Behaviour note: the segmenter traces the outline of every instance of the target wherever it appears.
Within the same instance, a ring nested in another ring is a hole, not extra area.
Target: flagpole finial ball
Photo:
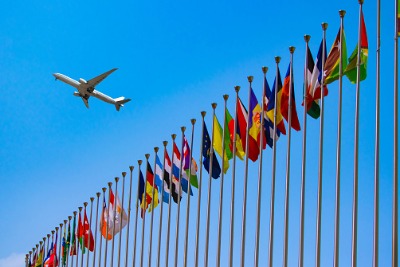
[[[361,6],[364,2],[364,0],[359,0],[359,4],[361,4]]]
[[[57,227],[59,226],[55,227],[55,230],[58,231],[59,227]]]
[[[84,207],[78,207],[79,212],[81,212],[83,208]],[[86,203],[86,202],[85,201],[85,203]]]
[[[194,119],[191,119],[191,122],[193,126],[196,122],[196,119],[192,118]]]
[[[177,135],[176,134],[172,134],[171,136],[173,140],[175,140]]]
[[[154,147],[155,154],[156,153],[159,151],[159,147]]]
[[[66,225],[68,221],[69,220],[64,220],[64,225]]]
[[[126,172],[122,172],[122,176],[125,177],[127,173]]]
[[[184,133],[186,129],[185,125],[184,127],[183,125],[181,128],[182,133]]]
[[[138,165],[140,166],[141,165],[143,161],[142,160],[138,160]]]
[[[59,224],[60,226],[61,229],[64,224],[62,223],[61,223]]]
[[[216,109],[217,105],[217,103],[213,103],[211,104],[213,109]]]
[[[277,56],[275,58],[275,62],[278,63],[280,63],[281,57]]]
[[[108,188],[104,187],[102,189],[103,193],[105,193],[107,189]]]
[[[235,86],[234,88],[236,93],[238,93],[240,90],[240,86]]]
[[[201,111],[202,118],[204,119],[205,115],[206,115],[206,111]]]
[[[49,234],[47,234],[48,239],[51,235]],[[53,232],[53,231],[52,230],[52,232]]]
[[[252,76],[248,76],[247,78],[249,83],[252,83],[254,77]]]
[[[225,94],[224,96],[223,94],[223,98],[226,102],[228,100],[229,96],[230,95]]]
[[[44,244],[43,243],[43,241],[39,241],[40,245]]]
[[[68,219],[71,220],[72,218],[72,216],[68,216]]]
[[[346,13],[346,11],[345,10],[339,10],[339,14],[342,19],[345,15]]]
[[[320,25],[322,25],[322,29],[325,30],[328,28],[328,23],[324,22]]]
[[[150,156],[150,154],[145,154],[145,158],[148,160]]]
[[[168,141],[163,141],[164,148],[165,147],[166,147],[168,143]]]
[[[97,192],[96,195],[98,198],[100,197],[101,193],[99,192]]]
[[[116,177],[115,178],[116,183],[118,183],[119,179],[120,178]]]
[[[268,69],[268,67],[263,66],[262,69],[262,71],[265,75],[267,73]]]
[[[134,168],[134,166],[129,166],[130,171],[132,172]]]
[[[90,199],[92,203],[94,201],[94,197],[92,197]]]
[[[294,46],[290,46],[289,49],[290,53],[292,53],[293,54],[295,50],[295,47]]]
[[[304,35],[304,39],[306,42],[307,43],[308,43],[311,37],[310,35]]]
[[[108,185],[111,189],[112,183],[112,182],[108,182]]]

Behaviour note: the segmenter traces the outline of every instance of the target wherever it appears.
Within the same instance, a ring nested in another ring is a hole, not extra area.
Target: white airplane
[[[119,111],[122,106],[126,103],[130,101],[131,99],[123,97],[119,97],[114,99],[96,90],[95,91],[95,87],[101,82],[109,75],[118,68],[115,68],[87,81],[81,78],[77,81],[65,75],[58,73],[53,74],[56,80],[60,80],[76,88],[79,91],[73,93],[74,96],[81,97],[86,107],[89,108],[88,100],[90,96],[92,96],[111,104],[115,105],[117,111]]]

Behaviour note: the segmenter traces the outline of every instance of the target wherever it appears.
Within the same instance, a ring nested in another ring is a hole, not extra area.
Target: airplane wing
[[[94,88],[97,85],[101,82],[109,75],[116,70],[118,69],[116,68],[114,68],[98,76],[87,81],[87,84]]]

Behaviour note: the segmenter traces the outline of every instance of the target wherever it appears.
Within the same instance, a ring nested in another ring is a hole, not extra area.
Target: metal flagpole
[[[357,267],[357,241],[358,205],[358,158],[359,136],[359,114],[360,92],[360,74],[361,52],[361,24],[362,8],[363,0],[359,0],[360,7],[359,10],[359,26],[358,41],[357,64],[357,71],[356,92],[355,115],[355,121],[354,144],[354,169],[353,202],[352,230],[352,243],[351,266],[353,267]]]
[[[151,212],[150,231],[149,252],[148,253],[148,265],[149,267],[151,266],[152,256],[152,244],[153,230],[154,212],[154,204],[155,186],[155,177],[156,159],[159,148],[158,147],[154,147],[155,156],[154,159],[154,166],[153,171],[154,169],[153,178],[152,197],[151,208]]]
[[[179,187],[178,185],[179,191],[178,189],[179,194],[177,206],[177,210],[176,229],[175,250],[174,266],[178,266],[178,255],[179,249],[178,251],[179,239],[179,234],[180,214],[180,204],[181,200],[180,196],[182,195],[182,186],[181,182],[182,178],[183,160],[184,134],[186,127],[182,126],[184,127],[181,127],[182,135],[181,158],[180,159],[179,179]],[[190,194],[190,187],[189,185],[188,194]]]
[[[224,103],[224,115],[223,122],[222,145],[222,169],[220,181],[220,199],[219,203],[218,234],[218,241],[216,259],[216,266],[220,266],[221,237],[222,231],[222,221],[223,199],[223,194],[224,180],[225,158],[225,140],[226,122],[225,124],[226,116],[227,101],[229,97],[227,94],[223,95]]]
[[[60,234],[58,250],[58,254],[57,258],[59,262],[61,259],[61,245],[62,235],[63,223],[58,224],[60,225],[60,229],[59,227],[60,231],[59,232]]]
[[[75,238],[75,247],[74,245],[75,253],[77,249],[76,247],[76,233],[75,231],[76,229],[71,230],[73,231],[74,234],[75,232],[75,236],[74,237],[70,237],[72,238],[70,239]],[[70,256],[71,260],[71,267],[75,266],[74,265],[73,256],[75,255],[70,255],[71,257]],[[76,217],[77,211],[75,211],[73,212],[74,218],[75,222],[76,221]],[[74,226],[73,227],[74,229]]]
[[[339,63],[339,79],[338,102],[338,121],[337,136],[336,159],[336,180],[335,213],[334,236],[334,258],[333,267],[339,267],[339,243],[340,221],[340,194],[341,162],[341,135],[342,113],[342,84],[343,68],[342,64],[343,52],[343,42],[344,18],[346,11],[340,9],[339,14],[341,19],[340,26],[340,40]]]
[[[274,223],[274,213],[275,191],[275,186],[276,164],[276,143],[277,125],[276,121],[277,113],[277,101],[278,81],[279,63],[281,59],[279,56],[275,56],[276,67],[275,90],[274,95],[275,99],[274,108],[274,116],[273,145],[272,164],[271,187],[270,213],[269,232],[269,238],[268,249],[269,247],[268,256],[268,267],[271,267],[273,262],[273,245]]]
[[[212,135],[210,147],[210,159],[209,172],[208,193],[208,198],[206,224],[206,239],[204,257],[204,267],[208,267],[208,256],[209,238],[209,234],[210,214],[211,194],[211,189],[212,171],[214,151],[213,147],[214,137],[214,122],[215,110],[217,106],[217,104],[216,103],[212,103],[213,113],[212,119],[213,123],[212,124]]]
[[[263,154],[264,132],[264,106],[265,92],[264,87],[263,85],[262,94],[261,108],[260,125],[260,144],[259,146],[260,156],[258,174],[257,197],[257,206],[256,211],[257,209],[256,222],[255,249],[254,254],[254,266],[258,267],[259,261],[259,247],[260,225],[260,219],[261,203],[262,181],[262,164]],[[267,67],[262,67],[262,69],[264,77],[264,81],[265,83],[267,70],[269,69]],[[269,127],[268,124],[267,127]]]
[[[244,187],[243,199],[242,214],[242,224],[241,245],[241,267],[245,267],[245,250],[246,230],[246,224],[247,202],[247,191],[248,169],[248,165],[249,139],[249,127],[250,123],[249,120],[249,116],[250,112],[248,112],[247,120],[246,137],[246,151],[245,164]],[[253,80],[253,76],[248,76],[249,86],[249,103],[248,107],[250,107],[250,92],[251,84]]]
[[[58,233],[59,227],[55,227],[56,236],[58,237]],[[57,246],[57,241],[60,241],[56,239],[54,243],[55,246]],[[53,263],[53,267],[55,267],[55,265],[56,261],[54,259]],[[60,250],[60,248],[62,247],[58,246],[58,250]],[[57,256],[57,254],[55,256],[58,260],[59,258]]]
[[[157,262],[156,266],[159,267],[160,265],[160,253],[162,237],[161,235],[162,231],[163,215],[163,204],[164,186],[164,182],[165,162],[165,154],[167,149],[166,147],[168,143],[167,141],[163,141],[164,148],[163,167],[162,172],[162,176],[160,177],[162,181],[161,196],[160,211],[159,228],[158,237],[157,256]],[[169,194],[171,194],[171,189],[170,192]]]
[[[285,203],[284,226],[284,238],[283,261],[283,266],[287,267],[288,255],[288,235],[289,213],[289,207],[290,185],[290,165],[291,143],[291,135],[292,113],[291,115],[293,100],[292,89],[293,77],[293,54],[295,50],[295,47],[291,46],[289,47],[290,55],[290,75],[289,92],[288,115],[288,138],[286,166],[286,175],[285,198]]]
[[[198,251],[199,245],[199,239],[200,219],[201,198],[202,194],[202,171],[203,169],[201,165],[202,165],[203,157],[203,140],[202,141],[200,147],[200,154],[199,163],[200,165],[199,176],[198,193],[197,210],[196,233],[195,250],[195,259],[194,266],[198,267],[198,261],[199,255]],[[202,138],[203,138],[204,132],[204,118],[207,112],[203,111],[201,112],[202,120],[202,135],[201,133]]]
[[[85,248],[84,236],[82,236],[82,240],[81,249],[82,249],[81,262],[80,266],[83,267],[83,263]],[[87,202],[84,202],[84,214],[86,214],[86,208],[88,204]],[[82,214],[81,222],[84,227],[84,218],[84,217]],[[80,230],[84,232],[84,228],[83,226]],[[84,235],[84,233],[80,233],[83,235]]]
[[[380,156],[379,158],[380,150],[380,8],[381,10],[380,0],[377,0],[377,39],[376,62],[376,108],[375,117],[376,121],[375,128],[375,159],[374,164],[375,168],[374,177],[374,228],[373,235],[374,233],[373,244],[373,267],[378,267],[379,252],[378,248],[379,236],[379,176]]]
[[[112,182],[108,182],[108,205],[106,208],[107,219],[106,226],[106,230],[105,245],[104,262],[104,267],[107,267],[107,259],[108,241],[109,230],[110,218],[110,207],[111,190]]]
[[[398,24],[398,13],[399,5],[398,0],[395,0],[395,12],[397,13],[395,16],[395,27],[394,50],[394,120],[393,125],[394,129],[393,152],[393,191],[392,232],[392,266],[398,266],[398,35],[399,31]]]
[[[64,220],[64,230],[63,237],[65,237],[65,242],[66,244],[67,231],[66,233],[67,229],[67,224],[68,220]],[[60,250],[59,254],[60,253],[58,258],[60,262],[65,262],[64,261],[64,256],[65,255],[61,254],[61,247],[60,245]],[[64,250],[68,249],[67,248],[65,244]],[[60,264],[63,267],[65,266],[61,264]],[[68,252],[67,250],[66,255]],[[62,258],[62,261],[61,260]]]
[[[110,266],[113,267],[114,257],[114,253],[115,235],[116,235],[115,230],[115,223],[117,215],[116,214],[117,210],[116,212],[117,201],[116,200],[118,196],[118,185],[119,177],[115,177],[115,191],[114,196],[113,211],[112,216],[113,220],[112,237],[112,243],[111,258],[111,262]]]
[[[98,267],[101,267],[101,263],[102,243],[102,234],[100,235],[99,252],[98,263]],[[103,229],[104,219],[103,214],[105,213],[104,204],[102,204],[102,209],[100,225],[101,229],[100,230],[101,234]],[[104,187],[102,188],[103,196],[103,202],[105,198],[105,193],[107,189],[108,188]],[[106,238],[106,240],[105,243],[107,240]],[[96,226],[97,228],[97,225]]]
[[[134,233],[134,237],[133,254],[132,265],[133,267],[136,266],[136,253],[137,235],[137,225],[138,217],[139,201],[139,197],[143,200],[144,198],[143,196],[139,196],[139,193],[140,189],[139,190],[140,182],[140,174],[141,170],[140,169],[142,162],[142,160],[138,160],[138,175],[137,192],[137,196],[138,196],[136,200],[136,212],[135,216]]]
[[[58,234],[58,227],[54,228],[57,230],[55,232],[53,229],[52,234],[52,242],[54,245],[53,244],[53,249],[54,251],[54,246],[56,246],[57,245],[55,241],[56,241],[58,240],[54,240],[54,233],[57,232]],[[53,267],[55,267],[55,259],[53,262]]]
[[[322,186],[323,164],[323,137],[324,115],[324,98],[323,89],[324,79],[324,75],[321,75],[321,80],[320,84],[321,88],[320,115],[320,130],[319,149],[318,172],[318,181],[317,212],[316,235],[316,267],[320,267],[320,259],[321,237],[321,229],[322,197]],[[322,68],[321,73],[324,73],[325,69],[325,59],[326,57],[325,53],[325,49],[326,30],[329,24],[325,23],[322,23],[323,35],[322,63]]]
[[[80,245],[78,237],[76,236],[76,254],[77,252],[76,257],[76,267],[78,267],[79,253],[79,252]],[[78,207],[79,216],[80,216],[82,209],[82,207]],[[79,229],[79,219],[78,222],[77,228]],[[83,263],[83,250],[82,252],[82,261]],[[75,234],[77,234],[78,231],[76,229]],[[81,267],[82,267],[82,263],[81,265]]]
[[[97,249],[98,249],[96,245],[97,243],[97,234],[98,216],[99,198],[101,194],[102,193],[98,192],[96,194],[97,198],[96,211],[95,228],[94,243],[95,245],[93,253],[92,267],[95,267],[96,253]],[[100,251],[101,250],[101,246],[99,246]],[[101,237],[100,238],[101,240]]]
[[[126,172],[122,172],[122,192],[121,209],[119,213],[119,222],[118,220],[119,226],[119,236],[118,253],[118,257],[117,266],[120,267],[120,261],[122,234],[122,228],[123,228],[122,224],[123,220],[124,204],[125,182]],[[116,206],[117,204],[117,197],[116,195],[115,203]],[[116,216],[118,216],[117,214]]]
[[[144,246],[144,241],[145,223],[146,213],[147,207],[147,203],[143,203],[143,201],[146,202],[147,202],[146,192],[147,186],[147,168],[148,160],[150,156],[150,154],[145,154],[146,162],[146,172],[144,186],[144,196],[142,199],[142,204],[144,208],[143,209],[142,228],[142,234],[140,260],[140,266],[143,267]]]
[[[45,246],[46,242],[45,244],[46,237],[43,237],[43,241],[39,241],[43,243],[43,245],[41,246],[43,250],[42,261],[42,265],[41,263],[42,267],[44,265],[44,261],[46,252]]]
[[[236,139],[237,117],[237,109],[238,95],[240,88],[240,86],[235,86],[236,97],[235,108],[234,130],[233,137],[233,152],[232,150],[233,158],[232,174],[231,195],[230,216],[230,231],[229,244],[230,242],[229,249],[229,267],[233,267],[233,254],[234,232],[234,221],[235,199],[235,184],[236,162]]]
[[[190,183],[192,172],[191,174],[192,168],[192,162],[193,148],[194,130],[194,126],[196,121],[195,119],[191,119],[192,127],[192,131],[190,149],[189,171],[188,178],[188,189],[187,200],[186,219],[186,228],[185,233],[184,252],[184,266],[186,267],[187,265],[187,261],[188,243],[188,236],[189,224],[190,204],[190,197],[191,187]]]
[[[89,217],[88,234],[88,238],[87,245],[88,247],[86,267],[89,267],[90,249],[89,250],[91,243],[91,239],[90,237],[91,233],[92,217],[93,205],[94,197],[92,197],[90,198],[91,204],[90,213]]]
[[[66,267],[70,266],[69,265],[69,261],[70,255],[71,243],[70,243],[68,247],[68,250],[66,254]],[[70,230],[70,224],[72,217],[73,216],[68,216],[68,224]],[[68,236],[68,233],[67,234]]]
[[[300,204],[300,229],[299,248],[299,252],[298,267],[303,267],[304,261],[304,217],[305,195],[305,191],[306,157],[306,146],[307,112],[306,101],[308,86],[308,52],[309,48],[308,47],[308,43],[310,39],[310,35],[304,35],[304,39],[306,43],[306,47],[304,73],[304,78],[303,99],[304,105],[303,120],[303,134],[302,143],[303,141],[302,150],[302,160],[301,181]]]
[[[32,251],[29,251],[29,254],[26,254],[26,266],[28,267],[32,267],[28,264],[32,261],[31,260]]]
[[[40,256],[40,251],[42,251],[43,248],[43,253],[44,254],[45,250],[44,248],[45,244],[45,239],[46,239],[44,236],[43,241],[39,241],[40,245],[40,250],[38,256],[39,254]],[[43,267],[43,262],[44,258],[42,254],[42,265]]]
[[[135,166],[129,166],[130,172],[130,181],[128,207],[128,212],[127,217],[128,215],[127,221],[128,219],[127,226],[126,235],[125,254],[125,265],[123,266],[127,267],[128,263],[128,257],[129,237],[130,223],[131,205],[132,186],[133,171],[134,167]]]
[[[171,135],[172,139],[172,153],[171,158],[172,156],[171,163],[170,183],[169,186],[170,190],[169,201],[168,213],[167,228],[166,250],[165,257],[165,265],[168,266],[169,264],[169,254],[170,234],[170,224],[171,210],[172,202],[171,204],[172,194],[173,189],[172,191],[173,168],[172,163],[173,165],[174,158],[173,147],[175,142],[176,134],[173,134]],[[180,198],[180,196],[177,197]]]

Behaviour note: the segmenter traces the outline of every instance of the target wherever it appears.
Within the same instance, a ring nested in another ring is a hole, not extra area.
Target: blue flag
[[[205,122],[203,122],[203,135],[202,146],[203,152],[202,150],[203,158],[203,165],[207,172],[209,173],[210,161],[210,156],[211,142],[207,128],[205,124]],[[212,177],[215,179],[219,178],[221,173],[221,168],[216,157],[214,155],[212,163]]]

